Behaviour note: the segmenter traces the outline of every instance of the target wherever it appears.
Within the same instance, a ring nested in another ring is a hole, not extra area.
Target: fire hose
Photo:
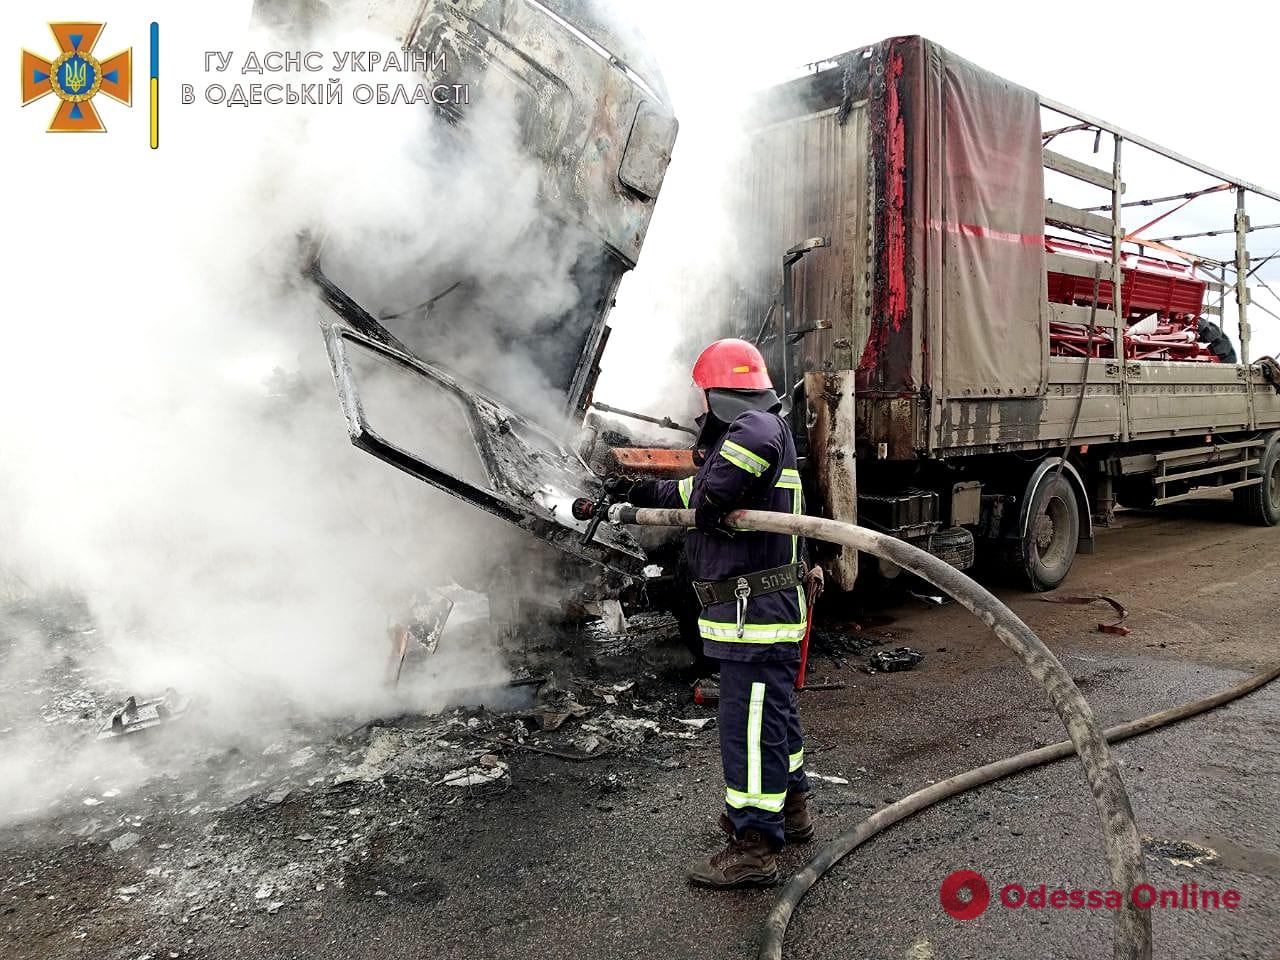
[[[791,916],[803,897],[830,868],[863,843],[899,821],[952,796],[1022,771],[1067,757],[1075,750],[1071,741],[1063,741],[979,767],[917,791],[887,806],[835,838],[785,885],[766,918],[758,958],[762,960],[781,960],[786,929]],[[1106,729],[1104,733],[1109,743],[1119,742],[1203,713],[1245,696],[1280,677],[1280,665],[1253,676],[1233,687],[1213,695]]]
[[[1126,892],[1146,882],[1143,854],[1130,800],[1093,711],[1062,664],[1030,628],[989,591],[946,562],[903,541],[869,529],[824,518],[741,509],[729,514],[725,522],[734,529],[794,535],[855,549],[892,562],[947,593],[992,629],[1001,642],[1020,659],[1030,675],[1042,686],[1067,730],[1070,745],[1079,756],[1099,820],[1113,887]],[[836,841],[789,883],[767,919],[760,958],[780,958],[787,923],[795,905],[822,873],[861,842],[900,819],[948,795],[940,783],[885,808]],[[1125,897],[1113,920],[1113,952],[1116,960],[1149,960],[1152,951],[1150,915]],[[628,504],[614,504],[607,510],[610,522],[651,526],[693,527],[694,510],[636,508]]]

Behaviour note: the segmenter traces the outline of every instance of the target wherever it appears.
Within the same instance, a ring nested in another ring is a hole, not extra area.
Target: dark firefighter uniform
[[[794,688],[807,615],[803,583],[791,588],[747,597],[739,619],[739,600],[721,601],[703,607],[698,623],[705,654],[721,662],[719,724],[727,814],[738,837],[753,829],[777,846],[784,844],[783,811],[789,789],[807,794],[802,737]],[[640,483],[632,490],[631,501],[637,506],[688,508],[721,516],[740,508],[802,514],[803,495],[793,439],[786,423],[774,413],[752,408],[737,415],[707,448],[697,475],[684,480]],[[701,528],[689,529],[685,550],[694,581],[717,582],[800,563],[801,545],[796,537],[763,532],[728,532]]]

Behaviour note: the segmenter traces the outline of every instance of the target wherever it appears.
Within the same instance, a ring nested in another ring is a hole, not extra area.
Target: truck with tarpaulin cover
[[[1275,360],[1249,361],[1248,276],[1260,259],[1248,253],[1249,203],[1276,201],[1276,193],[1187,158],[1128,131],[1006,81],[921,37],[902,37],[856,50],[769,94],[761,107],[744,200],[766,233],[760,248],[788,248],[802,237],[816,242],[793,266],[780,259],[755,296],[756,313],[772,315],[760,331],[802,417],[808,470],[826,513],[894,533],[967,567],[980,546],[1027,587],[1049,589],[1063,581],[1078,550],[1092,550],[1094,523],[1111,523],[1115,506],[1154,507],[1229,489],[1243,519],[1268,525],[1280,521],[1279,399]],[[1171,211],[1226,200],[1226,222],[1199,235],[1235,237],[1233,255],[1220,260],[1152,232]],[[1170,170],[1162,181],[1187,184],[1169,197],[1135,197],[1125,177],[1152,169],[1139,153],[1158,157]],[[1240,357],[1219,330],[1229,292],[1239,333]],[[851,586],[857,558],[845,557],[832,566],[837,584]],[[1070,205],[1047,194],[1052,189],[1086,201]],[[1124,221],[1136,210],[1146,222],[1134,229]],[[1087,155],[1106,143],[1104,164]],[[1086,149],[1066,152],[1073,138]]]
[[[899,37],[849,52],[762,96],[753,113],[752,150],[735,176],[742,211],[755,228],[741,246],[751,284],[725,292],[718,334],[751,338],[764,350],[796,438],[811,511],[889,532],[967,569],[983,551],[1033,590],[1054,588],[1119,504],[1151,507],[1230,489],[1243,519],[1269,525],[1280,520],[1280,371],[1269,358],[1249,361],[1250,203],[1280,196],[997,77],[921,37]],[[413,329],[382,322],[328,274],[321,249],[309,269],[332,313],[324,333],[351,439],[358,447],[551,543],[569,565],[591,564],[596,598],[653,585],[664,547],[638,541],[624,528],[575,520],[569,507],[575,498],[597,499],[605,470],[676,476],[693,470],[689,451],[618,443],[591,411],[617,281],[636,262],[677,134],[661,77],[640,43],[583,0],[388,0],[375,8],[409,49],[447,50],[469,84],[518,104],[527,153],[543,166],[546,215],[589,236],[576,277],[581,296],[538,352],[564,395],[565,423],[541,424],[499,394],[501,385],[470,383],[417,348]],[[1196,182],[1176,196],[1140,199],[1142,205],[1228,198],[1235,255],[1217,260],[1121,225],[1134,203],[1125,179],[1131,152],[1161,156]],[[475,453],[463,463],[445,461],[382,430],[361,386],[366,371],[391,369],[450,407]],[[827,555],[828,580],[850,590],[859,572],[857,555]],[[1099,193],[1093,204],[1046,197],[1050,175]],[[1107,163],[1086,162],[1062,147],[1074,138],[1110,146]],[[1240,353],[1220,332],[1230,293]],[[447,118],[466,136],[466,114]]]

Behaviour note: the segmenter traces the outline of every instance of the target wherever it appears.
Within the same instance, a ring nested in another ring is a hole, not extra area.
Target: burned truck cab
[[[426,64],[425,85],[464,88],[467,96],[411,109],[430,111],[432,143],[446,143],[464,159],[493,150],[494,112],[508,137],[499,145],[519,156],[521,174],[536,177],[536,212],[529,221],[571,297],[532,319],[518,283],[498,290],[502,272],[483,256],[455,255],[448,264],[414,264],[419,290],[392,301],[366,277],[345,271],[332,236],[318,244],[306,270],[332,312],[322,325],[351,441],[365,452],[548,541],[573,559],[600,563],[618,588],[640,580],[646,553],[626,530],[606,525],[590,538],[569,510],[575,498],[598,496],[599,481],[576,451],[572,440],[590,400],[609,331],[606,322],[620,278],[636,264],[678,131],[660,75],[636,37],[598,4],[577,0],[382,0],[358,8],[362,22]],[[353,22],[329,5],[258,0],[258,19],[268,24],[305,22],[315,34]],[[508,366],[455,363],[481,335],[490,339],[489,353],[518,355],[524,367],[533,367],[537,390],[511,383]],[[411,437],[424,420],[450,442],[412,443]],[[483,224],[476,224],[475,248],[483,250]],[[405,385],[399,392],[384,388],[389,379]]]

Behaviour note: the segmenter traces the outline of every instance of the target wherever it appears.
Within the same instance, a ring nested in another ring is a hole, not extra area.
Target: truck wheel
[[[1038,592],[1055,589],[1066,578],[1076,554],[1080,527],[1079,506],[1070,481],[1064,476],[1050,474],[1040,483],[1032,501],[1027,529],[1020,539],[1005,541],[1004,567],[1020,584]]]
[[[1280,433],[1273,433],[1263,451],[1260,465],[1249,472],[1251,476],[1261,475],[1262,484],[1233,491],[1235,503],[1245,521],[1259,526],[1274,526],[1280,523]]]

